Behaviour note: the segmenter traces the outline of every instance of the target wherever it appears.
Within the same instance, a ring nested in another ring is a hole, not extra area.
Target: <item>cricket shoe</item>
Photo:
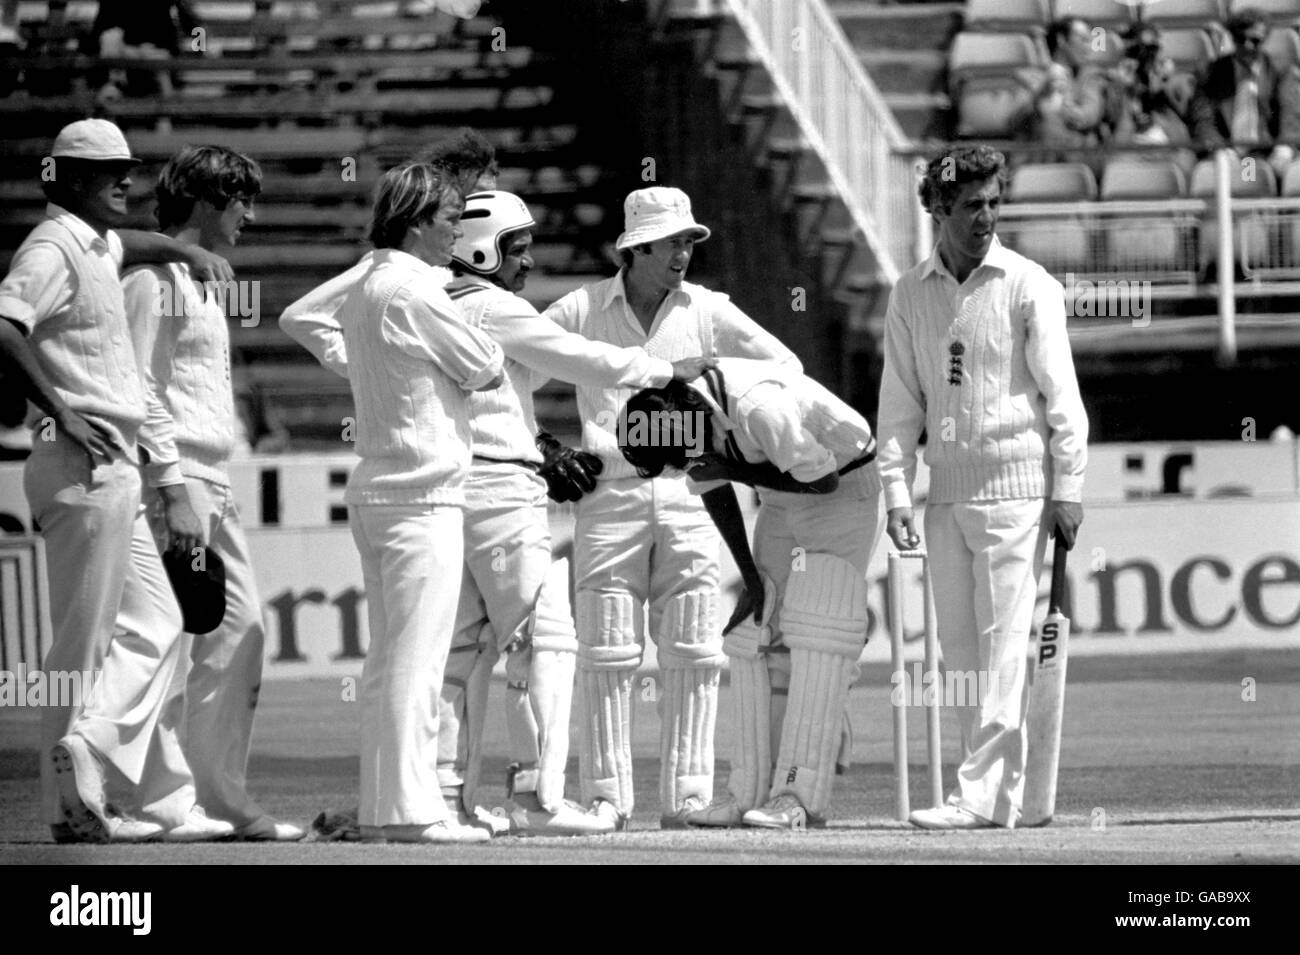
[[[742,819],[744,825],[750,827],[802,831],[812,828],[824,828],[826,823],[824,818],[809,813],[798,798],[793,793],[785,793],[771,798],[764,806],[744,812]]]
[[[480,806],[475,806],[471,812],[465,809],[460,793],[460,788],[456,787],[455,791],[444,793],[444,800],[449,812],[453,815],[458,825],[483,829],[488,832],[490,838],[508,834],[511,830],[511,822],[504,814],[497,815]]]
[[[101,843],[111,842],[111,830],[104,795],[104,769],[98,756],[79,735],[69,734],[61,739],[51,750],[60,807],[65,823],[78,842]]]
[[[743,812],[732,794],[728,793],[724,796],[717,798],[706,804],[698,797],[688,797],[681,810],[672,817],[664,817],[661,821],[661,828],[733,828],[742,826]],[[680,820],[680,825],[667,825],[670,818],[675,821]]]
[[[446,844],[464,844],[487,843],[492,837],[488,830],[478,827],[460,825],[454,818],[427,825],[413,825],[361,826],[362,842],[373,843]]]
[[[222,841],[232,838],[235,834],[235,827],[228,822],[209,818],[201,807],[196,805],[191,809],[182,823],[165,831],[161,837],[164,842],[188,843],[195,842]]]
[[[279,821],[268,814],[263,814],[254,820],[235,829],[234,838],[238,841],[261,842],[294,842],[302,840],[307,834],[303,829],[295,825]]]
[[[135,819],[114,814],[111,807],[107,807],[109,811],[105,822],[109,833],[109,842],[116,844],[130,844],[157,841],[164,832],[164,827],[154,822]],[[51,833],[56,844],[75,844],[83,842],[67,823],[51,824]]]
[[[994,828],[995,824],[960,806],[948,804],[939,807],[916,810],[910,813],[909,821],[919,828],[935,830],[965,830]]]
[[[613,803],[598,796],[593,802],[588,812],[592,815],[600,818],[605,821],[606,825],[612,824],[613,829],[604,831],[627,831],[630,827],[630,821],[628,816],[620,811]]]
[[[509,817],[511,833],[520,836],[571,836],[602,835],[615,832],[619,827],[618,818],[610,813],[585,810],[578,804],[565,799],[555,812],[545,808],[535,792],[513,793]]]

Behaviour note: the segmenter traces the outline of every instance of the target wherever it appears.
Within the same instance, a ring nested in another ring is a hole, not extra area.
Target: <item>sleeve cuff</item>
[[[663,358],[652,357],[649,374],[650,388],[663,388],[673,379],[673,367],[671,362]]]
[[[890,510],[901,507],[912,508],[912,503],[910,493],[905,483],[901,481],[892,481],[884,485],[884,491],[886,510]]]
[[[179,462],[167,462],[169,463],[147,465],[145,469],[148,485],[153,488],[176,485],[185,483]]]
[[[1082,474],[1060,475],[1054,477],[1052,499],[1067,502],[1082,503],[1082,497],[1084,478]]]
[[[35,312],[32,306],[24,300],[12,295],[0,295],[0,315],[10,319],[23,327],[30,334],[35,322]]]
[[[477,373],[468,378],[462,385],[462,390],[469,391],[477,391],[495,378],[501,373],[503,366],[503,355],[499,346],[494,345],[494,349],[491,360]]]
[[[688,479],[686,483],[688,492],[693,495],[701,496],[722,487],[727,486],[730,482],[719,480],[714,480],[699,482]]]

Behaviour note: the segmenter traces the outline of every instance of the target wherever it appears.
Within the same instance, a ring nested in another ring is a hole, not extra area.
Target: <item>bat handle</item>
[[[1068,551],[1061,534],[1058,530],[1055,537],[1051,586],[1049,601],[1049,613],[1060,613],[1064,598],[1066,582],[1066,568]]]

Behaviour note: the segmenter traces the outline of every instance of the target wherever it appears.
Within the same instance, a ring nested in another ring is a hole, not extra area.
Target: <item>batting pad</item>
[[[663,813],[675,813],[687,797],[700,796],[707,803],[712,801],[714,766],[713,740],[716,718],[720,668],[662,670],[663,685],[659,702],[661,720],[661,766],[660,797]]]
[[[578,669],[577,687],[581,696],[580,776],[582,801],[586,804],[597,798],[604,798],[625,814],[630,814],[633,806],[632,766],[630,745],[632,676],[641,659],[643,622],[640,604],[627,592],[579,591],[577,595]]]
[[[715,591],[692,591],[674,596],[664,609],[658,646],[659,667],[664,670],[688,668],[719,669],[726,659],[722,649],[721,624],[718,619],[719,594]]]
[[[771,642],[770,620],[776,605],[776,591],[773,582],[764,575],[765,602],[761,625],[755,625],[751,617],[737,625],[723,640],[723,649],[730,661],[730,689],[735,737],[729,779],[729,790],[743,812],[755,808],[765,801],[771,784],[772,762],[771,754],[772,698],[768,664],[763,648]]]
[[[526,769],[516,776],[516,791],[535,791],[543,807],[555,813],[563,804],[569,744],[569,724],[574,683],[575,655],[578,648],[568,603],[568,560],[557,560],[550,566],[530,618],[528,640],[512,646],[507,659],[507,720],[515,760]]]
[[[790,575],[782,611],[783,637],[791,652],[791,685],[772,794],[794,793],[812,815],[824,815],[828,806],[842,730],[843,711],[855,665],[866,639],[867,587],[863,572],[843,559],[824,554],[808,554],[805,568]]]

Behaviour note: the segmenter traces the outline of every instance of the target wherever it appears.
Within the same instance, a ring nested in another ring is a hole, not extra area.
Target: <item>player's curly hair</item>
[[[953,147],[938,154],[929,160],[918,191],[924,208],[929,213],[947,214],[961,189],[967,183],[981,181],[996,176],[1005,191],[1008,181],[1007,163],[1004,154],[983,143]]]
[[[478,183],[485,175],[495,181],[500,172],[494,148],[490,142],[478,132],[468,127],[461,127],[455,136],[438,141],[417,155],[414,161],[426,163],[444,171],[456,180],[462,193],[467,195],[478,190]]]
[[[205,200],[223,211],[234,196],[254,197],[261,193],[262,171],[254,160],[233,150],[217,145],[184,146],[166,163],[160,173],[155,191],[159,226],[163,230],[184,224],[191,217],[196,201]]]
[[[455,181],[445,172],[423,162],[411,162],[389,169],[378,183],[368,238],[377,249],[400,247],[409,228],[434,216],[442,204],[450,198],[460,194]]]
[[[713,426],[710,407],[700,393],[683,381],[674,379],[662,387],[641,390],[632,396],[621,411],[617,426],[617,438],[622,455],[642,478],[657,478],[668,468],[685,470],[695,444],[697,452],[712,446]],[[701,430],[690,444],[685,441],[683,432],[667,426],[672,420],[681,421],[685,415],[694,415],[702,424]]]

